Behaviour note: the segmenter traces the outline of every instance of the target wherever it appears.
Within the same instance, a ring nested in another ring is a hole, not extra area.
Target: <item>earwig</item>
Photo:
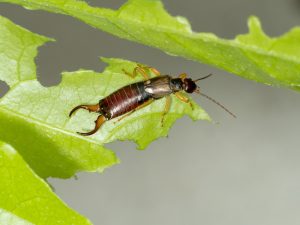
[[[90,112],[95,112],[100,114],[95,122],[95,127],[92,131],[85,133],[76,132],[79,134],[86,136],[96,133],[104,122],[115,118],[119,117],[119,121],[136,111],[148,105],[157,99],[166,98],[166,102],[164,110],[162,114],[161,124],[163,124],[164,118],[169,111],[171,99],[169,95],[173,94],[180,100],[189,104],[193,110],[193,106],[187,97],[182,94],[181,91],[191,94],[192,93],[197,93],[214,102],[234,117],[236,116],[214,99],[200,92],[200,89],[195,82],[208,78],[211,74],[201,78],[194,80],[187,78],[187,74],[184,73],[180,74],[178,78],[173,78],[169,75],[161,75],[159,71],[152,67],[139,65],[134,69],[132,74],[124,70],[122,71],[129,76],[134,77],[139,73],[144,76],[145,80],[127,85],[117,90],[106,97],[100,100],[98,104],[92,105],[79,105],[72,109],[69,115],[71,117],[73,113],[79,109],[84,109]],[[146,70],[150,70],[156,76],[150,79]]]

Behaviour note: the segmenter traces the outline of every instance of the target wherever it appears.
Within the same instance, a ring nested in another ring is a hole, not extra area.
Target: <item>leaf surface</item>
[[[209,119],[208,115],[198,106],[194,103],[194,111],[188,104],[184,103],[173,97],[170,111],[165,118],[163,128],[160,123],[165,100],[161,99],[127,117],[121,121],[116,123],[116,119],[105,123],[96,135],[85,137],[77,135],[75,131],[87,131],[93,128],[97,114],[91,114],[82,110],[70,119],[68,115],[71,109],[80,104],[96,104],[101,99],[118,89],[128,84],[143,80],[142,75],[134,78],[124,74],[123,70],[132,71],[136,63],[118,59],[103,59],[109,65],[103,73],[82,70],[75,72],[62,73],[62,81],[59,85],[47,88],[42,86],[36,79],[34,59],[37,53],[37,47],[49,39],[32,33],[16,25],[0,16],[0,52],[1,58],[0,79],[9,84],[10,90],[0,101],[0,138],[18,150],[22,156],[35,172],[42,177],[69,177],[80,171],[100,171],[118,162],[118,160],[113,152],[107,149],[102,145],[117,140],[134,140],[140,149],[144,149],[150,142],[160,137],[167,135],[168,131],[175,120],[186,114],[195,120],[200,119]]]
[[[166,12],[160,0],[130,0],[117,10],[93,7],[82,1],[70,0],[0,0],[0,2],[7,2],[22,5],[29,9],[40,9],[55,13],[59,13],[72,16],[92,26],[117,36],[123,38],[160,49],[170,54],[180,56],[215,66],[245,78],[257,81],[268,85],[283,86],[298,90],[300,89],[300,60],[299,55],[300,43],[299,45],[300,32],[300,28],[295,28],[283,36],[276,38],[271,38],[264,34],[257,18],[251,17],[249,20],[250,34],[238,36],[235,40],[226,40],[209,33],[201,33],[193,32],[189,23],[184,17],[173,17]]]
[[[9,225],[33,225],[33,224],[7,211],[0,208],[0,221],[2,224]]]
[[[45,181],[37,176],[30,168],[18,153],[10,146],[0,141],[0,220],[0,224],[11,225],[51,224],[60,225],[90,225],[89,220],[78,214],[67,206],[53,193],[51,189]]]

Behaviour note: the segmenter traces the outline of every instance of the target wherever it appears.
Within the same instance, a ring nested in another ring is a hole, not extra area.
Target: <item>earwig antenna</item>
[[[222,108],[228,113],[235,118],[236,118],[236,115],[234,114],[230,111],[224,106],[220,103],[216,101],[216,100],[201,92],[200,94],[199,92],[199,94],[213,102]]]
[[[209,74],[201,78],[194,80],[194,82],[198,82],[197,81],[205,79],[211,76],[213,74]]]

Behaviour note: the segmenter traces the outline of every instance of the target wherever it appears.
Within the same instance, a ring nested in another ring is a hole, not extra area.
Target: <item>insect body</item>
[[[189,104],[193,109],[193,107],[188,98],[181,94],[180,91],[184,91],[188,93],[192,93],[195,92],[200,94],[200,90],[196,84],[197,81],[209,77],[210,75],[204,77],[197,80],[188,79],[186,74],[182,74],[177,78],[173,78],[168,75],[161,75],[155,68],[138,65],[134,70],[132,75],[124,70],[125,73],[131,76],[135,76],[139,72],[144,76],[145,80],[137,83],[130,84],[121,88],[104,98],[100,100],[98,104],[94,105],[79,105],[72,110],[69,115],[70,116],[77,110],[81,108],[91,112],[95,112],[100,114],[95,122],[95,127],[92,131],[85,133],[78,133],[85,136],[94,134],[101,126],[106,121],[124,115],[124,116],[118,119],[121,120],[135,111],[144,107],[151,103],[153,101],[161,98],[166,97],[166,104],[162,116],[161,123],[163,124],[164,117],[169,110],[170,104],[170,95],[173,94],[182,101]],[[150,70],[157,76],[153,78],[149,78],[145,70]],[[218,104],[232,115],[235,116],[213,99],[201,93],[204,96]]]

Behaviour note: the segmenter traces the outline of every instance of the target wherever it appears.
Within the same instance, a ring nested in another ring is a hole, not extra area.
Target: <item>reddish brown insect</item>
[[[106,121],[124,115],[124,116],[118,119],[120,120],[124,118],[137,110],[146,106],[155,100],[165,97],[166,99],[166,103],[162,115],[161,124],[163,124],[164,116],[168,113],[170,106],[170,95],[173,94],[180,100],[189,104],[193,109],[193,106],[187,97],[181,94],[180,91],[184,91],[188,93],[198,93],[212,101],[220,106],[235,118],[235,115],[229,111],[222,105],[210,97],[200,92],[199,88],[195,83],[212,75],[211,74],[196,80],[193,80],[187,77],[186,73],[180,74],[178,78],[173,78],[168,75],[160,75],[160,72],[154,68],[140,65],[138,65],[131,74],[123,70],[127,75],[135,77],[139,73],[144,76],[145,80],[135,83],[130,84],[121,88],[104,98],[100,100],[98,104],[94,105],[80,105],[72,109],[69,115],[70,116],[77,110],[81,108],[92,112],[96,112],[100,114],[95,122],[95,127],[92,131],[85,133],[78,133],[85,136],[94,134],[101,126]],[[148,70],[152,71],[157,77],[149,78],[147,71]]]

